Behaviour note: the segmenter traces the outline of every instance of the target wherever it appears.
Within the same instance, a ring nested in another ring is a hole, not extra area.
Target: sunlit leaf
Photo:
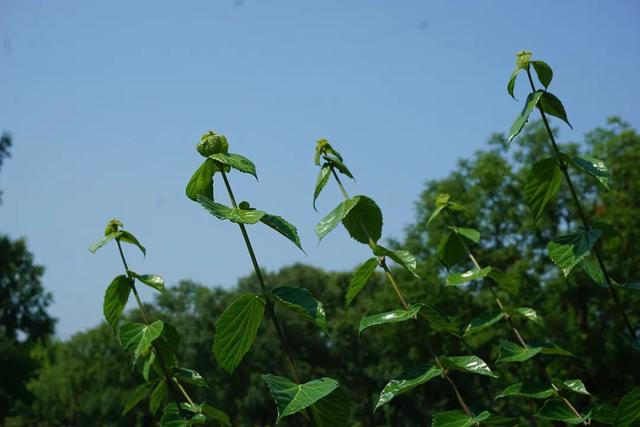
[[[364,262],[360,267],[356,270],[351,279],[346,296],[346,306],[348,306],[364,287],[368,281],[370,277],[378,265],[376,257],[373,257]]]
[[[458,370],[458,371],[497,378],[497,375],[493,373],[486,363],[480,358],[474,355],[469,355],[467,356],[442,356],[438,358],[444,366],[448,368]]]
[[[542,111],[546,113],[554,116],[559,118],[572,128],[572,126],[568,120],[566,111],[561,101],[554,95],[549,92],[544,92],[540,99],[538,104]]]
[[[205,159],[205,160],[196,171],[195,171],[187,185],[186,190],[186,194],[192,201],[197,201],[197,195],[202,195],[213,201],[214,196],[213,189],[213,175],[220,170],[212,159]]]
[[[532,211],[534,223],[538,223],[542,216],[547,205],[556,195],[560,187],[562,180],[562,174],[557,157],[552,157],[541,160],[534,164],[526,179],[524,189],[524,197],[525,201]]]
[[[103,313],[106,320],[112,327],[115,331],[120,317],[127,303],[133,284],[130,278],[125,275],[116,276],[106,289],[103,304]]]
[[[126,323],[119,328],[119,339],[123,348],[128,351],[134,351],[134,359],[138,359],[142,355],[150,351],[153,342],[159,337],[163,330],[164,324],[160,319],[148,325],[140,323]]]
[[[480,270],[474,269],[465,272],[459,273],[453,273],[447,276],[446,282],[446,286],[455,286],[459,285],[464,284],[477,279],[486,277],[491,271],[492,267],[486,267]]]
[[[507,340],[500,340],[499,356],[495,363],[519,362],[523,362],[533,357],[542,351],[542,347],[528,347],[526,348]]]
[[[309,320],[317,326],[324,332],[329,334],[326,322],[326,316],[323,304],[314,297],[309,290],[303,288],[283,287],[279,287],[272,290],[272,294],[275,298],[276,302],[286,308],[296,313],[303,318]]]
[[[336,380],[329,378],[314,379],[304,384],[297,384],[284,377],[277,376],[270,374],[262,375],[263,379],[269,388],[272,396],[275,400],[278,412],[276,423],[279,423],[282,418],[298,412],[312,405],[319,400],[330,394],[339,386]]]
[[[377,325],[402,322],[408,320],[416,319],[416,315],[423,306],[419,304],[413,306],[408,310],[400,309],[372,315],[365,317],[361,319],[358,331],[359,336],[367,328]]]
[[[561,270],[566,278],[573,268],[587,256],[598,240],[601,234],[601,230],[597,229],[589,229],[570,234],[557,237],[547,244],[547,250],[551,259]]]
[[[500,310],[494,310],[483,313],[472,319],[467,326],[465,330],[465,336],[473,333],[478,332],[496,323],[504,317],[504,313]]]
[[[509,131],[508,138],[509,143],[519,134],[527,122],[529,117],[539,100],[545,92],[541,90],[537,91],[529,94],[526,101],[522,111],[520,113],[516,118]]]
[[[329,164],[324,164],[320,170],[317,178],[314,192],[313,203],[313,207],[317,212],[316,206],[316,202],[321,192],[326,185],[330,177],[331,173],[331,168]]]
[[[244,173],[250,174],[257,179],[257,175],[255,165],[248,159],[238,154],[230,153],[225,154],[223,153],[217,153],[209,156],[209,158]]]
[[[357,205],[359,199],[355,198],[351,198],[342,202],[332,211],[321,220],[317,225],[315,231],[319,241],[335,228],[349,212],[352,209]]]
[[[371,242],[376,242],[381,238],[383,220],[382,213],[375,201],[368,197],[363,195],[353,197],[357,202],[355,206],[346,213],[342,220],[343,224],[352,238],[361,243],[368,244]]]
[[[374,411],[378,409],[381,406],[387,403],[397,396],[425,383],[438,376],[442,376],[442,370],[434,365],[423,365],[411,369],[399,375],[387,383],[382,390]]]

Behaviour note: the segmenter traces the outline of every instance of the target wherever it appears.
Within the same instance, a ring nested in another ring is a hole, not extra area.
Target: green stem
[[[591,228],[568,171],[567,165],[561,157],[561,153],[546,116],[546,115],[538,103],[537,108],[541,116],[549,138],[550,142],[557,157],[566,182],[570,190],[571,195],[580,217],[583,226],[586,230],[590,230]],[[624,323],[631,338],[635,340],[637,336],[625,311],[617,291],[613,285],[607,269],[604,263],[603,257],[597,245],[596,244],[594,251],[597,261],[602,272],[609,290],[610,294],[623,318]],[[527,75],[533,92],[537,91],[531,75],[530,69],[527,67]]]
[[[290,352],[284,333],[276,316],[272,301],[269,295],[269,293],[249,237],[245,225],[241,223],[238,223],[256,275],[258,279],[259,285],[262,292],[267,298],[266,308],[277,334],[291,370],[293,376],[296,382],[300,384],[300,379],[293,359]],[[233,207],[238,208],[237,203],[225,172],[221,169],[221,174],[230,199]]]

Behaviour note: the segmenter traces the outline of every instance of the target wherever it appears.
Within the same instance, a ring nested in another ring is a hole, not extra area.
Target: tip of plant
[[[222,153],[227,155],[228,151],[229,145],[225,136],[216,133],[212,131],[209,131],[201,137],[200,142],[196,146],[198,153],[204,157],[208,157],[214,154]]]
[[[516,68],[519,69],[528,69],[530,64],[532,53],[531,51],[523,51],[525,50],[517,52],[516,57]]]

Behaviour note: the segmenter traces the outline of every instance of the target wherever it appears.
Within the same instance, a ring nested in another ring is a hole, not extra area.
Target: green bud
[[[442,193],[437,196],[435,201],[436,207],[438,207],[439,208],[448,204],[450,198],[449,194],[445,193]]]
[[[112,233],[118,232],[119,231],[119,227],[123,227],[123,223],[118,220],[114,218],[115,219],[112,219],[108,222],[104,232],[105,236],[107,236]]]
[[[209,131],[201,137],[201,141],[197,145],[197,151],[204,157],[208,157],[214,154],[222,153],[227,155],[228,149],[228,143],[226,137],[223,135],[219,135],[212,131]]]
[[[521,51],[516,54],[517,58],[516,59],[516,68],[519,69],[523,69],[525,70],[529,68],[532,52],[530,51]]]
[[[245,201],[243,201],[238,204],[239,208],[244,210],[248,210],[250,209],[250,205],[249,202]]]

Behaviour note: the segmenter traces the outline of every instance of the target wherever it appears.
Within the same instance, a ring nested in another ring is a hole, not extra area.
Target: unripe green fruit
[[[249,202],[245,201],[243,201],[238,204],[239,208],[244,210],[248,210],[250,209],[250,205]]]
[[[531,60],[532,52],[528,51],[521,51],[517,53],[516,66],[517,69],[525,69],[525,70],[529,68],[530,60]]]
[[[228,143],[224,135],[219,135],[212,131],[209,131],[201,137],[201,141],[197,145],[197,151],[204,157],[208,157],[214,154],[222,153],[227,155],[228,149]]]

